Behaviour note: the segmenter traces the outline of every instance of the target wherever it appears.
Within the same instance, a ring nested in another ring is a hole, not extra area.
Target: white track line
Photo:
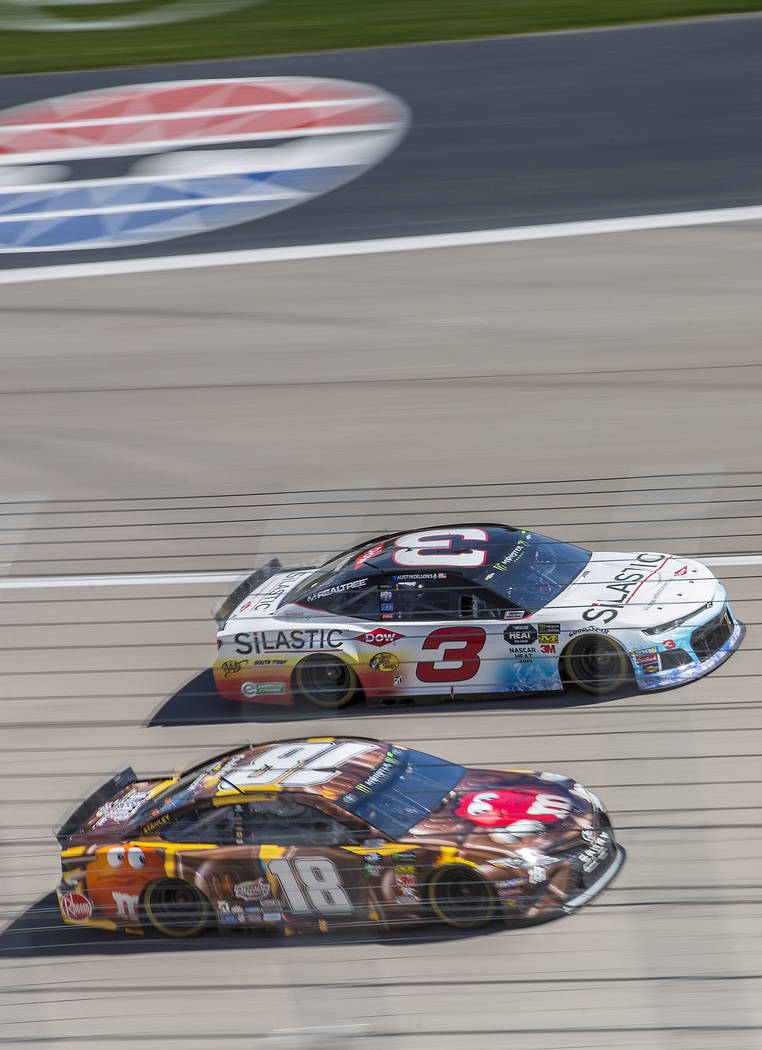
[[[142,573],[114,575],[27,577],[5,578],[0,580],[0,590],[99,587],[166,586],[202,583],[232,583],[242,580],[247,572],[243,571],[208,572]],[[701,562],[707,565],[724,566],[762,564],[762,553],[749,555],[712,555],[701,557]]]
[[[753,206],[660,214],[498,229],[311,245],[306,245],[148,258],[0,270],[0,284],[13,284],[44,280],[144,273],[246,264],[269,263],[371,254],[526,241],[570,237],[762,220],[762,205]]]

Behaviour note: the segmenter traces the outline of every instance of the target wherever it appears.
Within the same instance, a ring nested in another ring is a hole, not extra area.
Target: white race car
[[[283,570],[276,560],[250,576],[216,609],[218,654],[213,670],[218,691],[225,698],[291,705],[299,696],[323,708],[338,708],[363,695],[371,703],[393,705],[396,701],[557,690],[571,684],[596,695],[612,692],[632,682],[640,689],[664,688],[692,680],[713,670],[740,644],[746,629],[731,613],[723,586],[701,562],[661,553],[589,552],[583,548],[503,524],[449,525],[371,539],[315,568]]]

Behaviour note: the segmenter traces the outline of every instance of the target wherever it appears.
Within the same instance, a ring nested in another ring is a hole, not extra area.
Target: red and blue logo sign
[[[377,87],[345,81],[295,77],[179,81],[118,87],[53,98],[0,112],[0,253],[132,246],[197,234],[255,220],[298,205],[356,178],[395,148],[407,129],[408,115],[405,104]]]

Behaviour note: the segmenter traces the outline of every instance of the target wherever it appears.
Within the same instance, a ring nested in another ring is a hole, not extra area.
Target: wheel
[[[428,899],[434,913],[439,920],[451,926],[459,928],[472,928],[487,924],[494,917],[496,910],[496,903],[494,894],[488,883],[475,871],[469,866],[462,864],[436,870],[428,885]]]
[[[592,694],[601,694],[613,691],[622,686],[630,677],[631,669],[627,656],[618,644],[605,636],[598,634],[578,635],[568,644],[563,657],[563,669],[567,680],[581,689]]]
[[[190,884],[179,880],[166,879],[151,884],[146,888],[143,899],[143,910],[145,915],[155,929],[166,936],[175,937],[190,937],[201,933],[207,925],[211,914],[211,908],[206,898]]]
[[[299,694],[312,704],[324,708],[336,709],[348,705],[355,697],[359,688],[357,676],[353,669],[336,656],[317,654],[300,662],[294,669],[292,685],[295,693]]]

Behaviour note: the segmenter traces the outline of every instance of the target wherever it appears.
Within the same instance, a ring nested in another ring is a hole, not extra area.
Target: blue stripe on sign
[[[84,247],[99,247],[137,244],[167,237],[183,236],[217,228],[230,222],[240,223],[259,218],[288,206],[288,201],[281,199],[216,205],[200,201],[189,203],[187,208],[164,210],[160,209],[155,212],[128,212],[95,216],[89,215],[54,220],[42,216],[38,219],[14,221],[0,225],[3,248],[54,248],[64,245],[80,244]]]
[[[88,211],[94,208],[163,203],[203,197],[217,198],[251,194],[253,184],[274,192],[281,188],[295,192],[318,193],[335,185],[336,172],[340,171],[349,177],[363,170],[361,165],[347,165],[340,168],[287,169],[262,172],[177,177],[160,182],[111,180],[97,186],[83,186],[79,183],[66,183],[41,191],[38,187],[22,188],[0,188],[0,216],[41,213],[52,211]],[[0,243],[5,239],[0,232]]]

